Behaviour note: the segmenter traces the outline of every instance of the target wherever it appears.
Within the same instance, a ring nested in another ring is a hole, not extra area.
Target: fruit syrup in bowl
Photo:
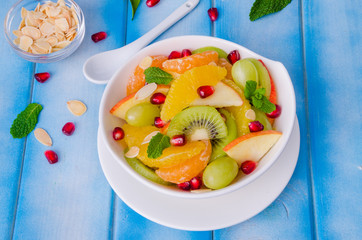
[[[105,144],[116,161],[133,177],[142,183],[160,193],[183,198],[204,198],[221,196],[236,190],[248,184],[260,176],[272,166],[284,149],[292,131],[296,114],[295,94],[291,80],[288,73],[283,64],[263,57],[237,44],[219,38],[203,36],[182,36],[167,39],[155,43],[145,48],[138,53],[125,65],[120,68],[112,77],[105,90],[101,101],[99,115],[100,131],[104,138]],[[213,46],[222,49],[226,52],[231,52],[237,49],[242,59],[249,58],[261,59],[267,67],[274,81],[278,94],[278,104],[282,109],[282,113],[274,122],[273,128],[281,132],[282,135],[272,148],[266,153],[258,163],[257,168],[249,175],[245,175],[240,171],[235,179],[226,187],[221,189],[197,193],[180,190],[176,185],[172,186],[167,186],[156,183],[147,179],[138,173],[129,165],[124,156],[125,146],[114,140],[112,134],[114,128],[122,126],[125,121],[110,114],[110,110],[121,99],[126,97],[126,93],[128,78],[132,75],[135,68],[146,56],[163,55],[168,56],[178,45],[177,50],[188,49],[192,50],[208,46]],[[121,185],[125,183],[117,183]]]

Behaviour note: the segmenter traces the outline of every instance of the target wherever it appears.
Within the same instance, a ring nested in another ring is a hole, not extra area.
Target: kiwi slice
[[[125,157],[126,160],[131,167],[138,173],[144,177],[154,182],[164,185],[173,185],[172,183],[165,181],[158,176],[154,171],[154,170],[148,167],[139,160],[140,159],[134,158],[127,158]]]
[[[228,54],[223,50],[219,48],[211,46],[207,46],[205,47],[199,48],[192,51],[192,54],[203,53],[201,52],[210,51],[216,51],[218,54],[219,58],[222,58],[227,59]]]
[[[214,107],[206,106],[196,106],[194,107],[190,107],[180,112],[171,120],[168,130],[167,135],[171,137],[176,135],[185,134],[188,140],[194,141],[198,140],[209,139],[219,139],[227,137],[228,131],[226,125],[222,117],[218,111]]]
[[[212,161],[219,157],[226,156],[226,154],[223,150],[224,147],[237,137],[237,127],[236,122],[231,113],[224,109],[219,109],[219,112],[225,116],[226,120],[225,122],[228,130],[228,134],[225,138],[217,139],[212,140],[212,146],[213,144],[212,153],[210,159],[210,161]]]
[[[254,110],[256,118],[255,120],[260,122],[264,127],[264,130],[272,130],[272,126],[267,117],[265,113],[259,110],[252,106],[253,111]]]

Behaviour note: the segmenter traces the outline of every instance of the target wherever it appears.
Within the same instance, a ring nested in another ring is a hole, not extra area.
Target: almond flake
[[[54,47],[59,48],[64,48],[70,44],[72,42],[70,41],[60,41],[62,42],[57,42],[59,43],[54,46]]]
[[[33,42],[32,38],[31,38],[27,36],[22,36],[20,37],[19,48],[25,51],[28,51],[29,47],[33,44]]]
[[[24,35],[23,34],[20,30],[13,30],[13,34],[17,37],[19,38]]]
[[[153,60],[152,57],[148,56],[145,56],[147,57],[143,58],[141,62],[139,63],[139,67],[144,70],[150,67],[151,65]]]
[[[213,61],[211,62],[207,65],[213,66],[217,66],[217,64]]]
[[[22,6],[21,13],[21,18],[23,19],[27,16],[27,12],[29,12],[23,7]]]
[[[39,12],[40,10],[40,3],[38,3],[36,8],[34,10],[35,12]]]
[[[153,93],[157,88],[157,84],[155,83],[151,83],[146,85],[139,90],[138,91],[135,95],[135,100],[141,100],[146,98],[152,95]]]
[[[58,39],[56,37],[52,36],[51,36],[47,38],[46,39],[46,40],[52,47],[56,45],[58,43]]]
[[[245,112],[245,117],[250,120],[253,121],[256,119],[256,115],[254,110],[250,109]]]
[[[159,131],[155,131],[153,132],[152,132],[144,138],[144,139],[141,145],[149,143],[153,136],[157,135],[157,134],[161,132]]]
[[[51,7],[47,8],[45,12],[47,13],[45,14],[49,17],[55,17],[59,15],[61,11],[61,9],[59,8],[54,7]]]
[[[20,43],[20,38],[17,38],[13,40],[13,43],[17,45],[21,44]]]
[[[140,149],[138,147],[134,146],[133,147],[132,146],[126,154],[125,152],[125,157],[130,158],[134,158],[138,156]]]
[[[69,30],[69,25],[67,20],[65,19],[67,18],[60,18],[55,20],[55,25],[61,29],[61,30],[65,32]]]
[[[33,53],[38,54],[47,54],[48,52],[48,51],[43,49],[39,47],[35,44],[34,44],[29,48],[31,49]]]
[[[55,28],[54,25],[48,22],[44,22],[40,27],[40,31],[43,35],[47,36],[52,34],[55,32]]]
[[[78,100],[71,100],[67,102],[67,106],[70,112],[76,116],[80,116],[84,114],[85,113],[87,109],[86,105],[82,102]],[[53,50],[54,51],[56,51],[54,47]]]
[[[209,189],[195,189],[197,190],[192,190],[189,192],[196,193],[201,193],[210,192],[213,190]]]
[[[43,40],[42,41],[38,41],[34,44],[38,47],[43,51],[46,53],[44,54],[49,53],[50,53],[52,48],[50,44],[47,41]]]
[[[24,26],[21,30],[23,34],[28,36],[32,38],[34,40],[39,39],[41,37],[41,33],[40,33],[39,29],[35,28],[36,27],[27,26],[25,28]]]
[[[42,128],[38,128],[34,130],[34,135],[37,140],[44,145],[48,146],[52,146],[52,140],[48,133],[43,129]]]

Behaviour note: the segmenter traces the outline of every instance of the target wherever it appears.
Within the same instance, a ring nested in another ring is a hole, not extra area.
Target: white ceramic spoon
[[[164,20],[154,28],[138,39],[131,43],[123,47],[113,50],[100,53],[93,56],[87,59],[83,66],[83,72],[85,77],[90,81],[97,84],[106,84],[111,78],[116,71],[118,69],[124,64],[137,52],[146,46],[151,42],[157,37],[196,7],[200,0],[188,0]]]

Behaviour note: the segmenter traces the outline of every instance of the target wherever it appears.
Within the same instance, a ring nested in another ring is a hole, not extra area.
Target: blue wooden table
[[[362,1],[353,0],[295,0],[279,13],[270,15],[254,22],[249,22],[248,15],[253,1],[227,0],[201,0],[197,8],[156,40],[174,36],[191,34],[215,36],[238,43],[268,58],[282,62],[288,70],[296,90],[297,110],[301,134],[301,145],[298,163],[292,178],[283,193],[264,211],[247,221],[225,229],[205,232],[191,232],[172,229],[154,223],[137,214],[120,200],[111,189],[104,176],[99,163],[96,145],[99,103],[104,87],[87,82],[82,73],[82,64],[89,57],[96,53],[120,47],[140,37],[176,9],[185,0],[162,0],[155,8],[148,8],[142,0],[133,22],[131,19],[131,5],[125,0],[78,0],[87,20],[85,38],[79,49],[67,59],[52,64],[36,64],[23,60],[12,51],[2,35],[0,39],[0,80],[0,239],[201,239],[361,239],[362,217],[362,137],[361,97],[362,91],[362,35]],[[49,132],[54,142],[52,149],[58,153],[60,160],[57,164],[49,165],[43,154],[48,148],[38,143],[33,134],[23,139],[13,139],[9,132],[13,120],[31,101],[44,105],[38,125]],[[82,117],[75,117],[67,110],[66,101],[77,98],[87,104],[89,110]],[[62,134],[61,129],[68,120],[76,123],[76,131],[70,138]],[[108,39],[98,43],[91,42],[90,35],[100,31],[108,32]],[[37,72],[50,72],[52,77],[42,85],[32,77]],[[212,24],[206,11],[213,6],[219,9],[219,19]],[[2,1],[0,16],[3,20],[6,13],[15,0]]]

